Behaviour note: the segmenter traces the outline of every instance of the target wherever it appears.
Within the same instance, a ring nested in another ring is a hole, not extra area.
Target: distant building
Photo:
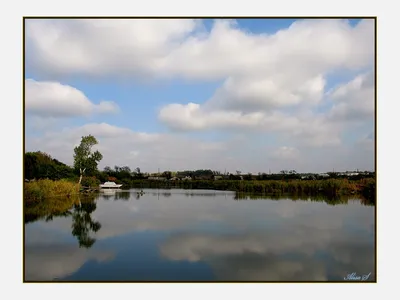
[[[164,177],[156,177],[150,176],[152,177],[148,177],[148,180],[162,180],[160,181],[164,180],[168,180]]]
[[[218,175],[214,176],[214,180],[219,180],[223,179],[223,176],[216,176]]]

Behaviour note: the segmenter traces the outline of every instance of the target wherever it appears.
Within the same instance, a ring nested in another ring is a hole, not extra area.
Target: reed
[[[362,195],[367,198],[375,197],[375,179],[371,178],[358,180],[338,179],[310,180],[259,180],[244,181],[236,180],[204,180],[176,181],[172,182],[168,181],[136,180],[124,185],[125,188],[135,187],[136,188],[172,188],[195,189],[203,189],[226,190],[240,192],[263,194],[298,194],[310,196],[324,195],[330,197],[334,197],[346,195]]]
[[[60,197],[69,197],[73,198],[79,195],[79,184],[64,179],[55,181],[47,179],[43,179],[35,181],[24,183],[24,197],[25,201],[39,201],[51,198]]]

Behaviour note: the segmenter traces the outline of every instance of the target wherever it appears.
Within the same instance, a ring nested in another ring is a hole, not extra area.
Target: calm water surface
[[[267,198],[254,200],[235,199],[235,193],[222,191],[182,190],[144,190],[145,195],[138,195],[134,190],[98,195],[94,201],[87,201],[58,215],[25,215],[25,281],[249,281],[342,281],[348,274],[357,273],[353,277],[366,275],[366,280],[375,281],[375,206],[365,206],[357,199],[335,205],[322,202],[284,199],[272,200]]]

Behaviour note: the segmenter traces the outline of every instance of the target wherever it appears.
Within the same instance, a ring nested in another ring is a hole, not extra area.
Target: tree
[[[244,179],[247,180],[252,180],[253,177],[251,173],[249,172],[248,174],[244,176]]]
[[[36,177],[38,173],[38,159],[36,153],[32,153],[28,152],[29,153],[25,153],[24,160],[25,158],[24,163],[25,169],[24,167],[25,176],[23,176],[27,179],[32,179]]]
[[[172,172],[170,171],[164,171],[162,174],[162,176],[168,178],[166,179],[170,179],[172,176]]]
[[[131,174],[133,174],[131,175],[137,178],[143,178],[143,173],[142,175],[140,167],[138,167],[134,169]]]
[[[25,178],[28,179],[37,179],[48,178],[54,180],[58,180],[62,178],[72,178],[74,174],[72,168],[51,157],[50,155],[44,152],[36,151],[38,152],[28,152],[24,154]]]
[[[131,169],[127,166],[125,166],[121,168],[120,171],[128,173],[131,173]]]
[[[85,172],[89,173],[97,170],[98,162],[103,158],[102,154],[98,151],[92,152],[92,147],[98,143],[95,137],[91,135],[82,137],[80,145],[74,148],[74,167],[76,171],[79,171],[80,176],[79,181],[79,185]]]
[[[104,169],[104,172],[108,174],[109,175],[114,171],[108,166],[107,165]]]

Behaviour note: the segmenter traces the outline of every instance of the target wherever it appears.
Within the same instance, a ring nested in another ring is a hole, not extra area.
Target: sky
[[[25,151],[42,151],[69,165],[73,165],[73,148],[79,144],[82,136],[93,134],[100,143],[95,147],[104,155],[99,168],[119,166],[139,167],[144,172],[208,169],[224,172],[278,172],[282,170],[295,170],[299,172],[318,172],[356,170],[375,170],[375,120],[375,61],[374,20],[370,19],[155,19],[27,19],[25,23]]]

